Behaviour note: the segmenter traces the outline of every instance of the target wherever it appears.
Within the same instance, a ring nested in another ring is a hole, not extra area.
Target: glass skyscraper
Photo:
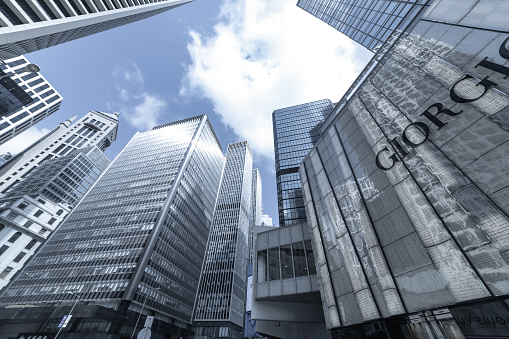
[[[244,319],[247,276],[246,271],[249,257],[248,238],[251,222],[251,209],[253,164],[253,155],[247,141],[229,144],[226,156],[226,162],[220,188],[203,268],[197,298],[194,320],[197,336],[239,338],[243,338],[242,328]]]
[[[9,287],[0,297],[0,302],[4,305],[29,303],[43,306],[42,302],[72,304],[76,298],[70,291],[92,306],[82,305],[71,322],[70,329],[79,332],[93,331],[126,336],[132,334],[134,322],[128,320],[134,310],[157,315],[152,331],[158,333],[189,335],[187,329],[191,322],[196,293],[224,163],[222,149],[207,117],[203,115],[155,127],[150,131],[136,134],[118,156],[89,192]],[[53,332],[62,318],[42,321],[40,331]]]
[[[429,0],[362,0],[358,1],[346,0],[299,0],[297,6],[333,27],[368,49],[372,50],[376,47],[383,44],[395,29],[399,28],[416,16]]]
[[[509,333],[509,81],[509,52],[508,1],[487,1],[435,0],[414,26],[382,49],[359,84],[320,127],[322,137],[301,164],[300,171],[313,249],[326,323],[334,338],[503,338]]]
[[[278,203],[279,225],[281,227],[307,221],[306,214],[302,198],[302,191],[298,171],[300,163],[320,137],[319,126],[331,112],[333,108],[332,102],[328,99],[324,99],[308,103],[275,110],[272,114],[274,141]]]
[[[136,21],[144,19],[190,2],[191,0],[50,0],[9,0],[0,2],[0,34],[3,38],[0,43],[0,60],[14,57],[97,33]]]
[[[0,288],[4,287],[15,274],[21,269],[24,264],[57,227],[65,216],[81,199],[96,181],[110,163],[110,161],[100,149],[94,147],[77,150],[66,156],[49,160],[39,166],[18,184],[11,188],[9,192],[0,198]]]

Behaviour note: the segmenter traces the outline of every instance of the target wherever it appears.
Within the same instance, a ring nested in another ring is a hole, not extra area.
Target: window
[[[4,224],[0,224],[0,231],[2,231],[5,227],[5,225]]]
[[[43,213],[43,211],[39,209],[39,210],[36,211],[34,215],[36,217],[38,217],[42,215]]]
[[[20,203],[17,207],[22,210],[24,210],[27,206],[28,208],[28,204],[25,202],[21,202],[23,203]]]
[[[59,216],[62,215],[63,211],[62,209],[59,210],[55,213]]]
[[[33,248],[37,243],[37,240],[34,239],[30,241],[25,248],[25,249],[29,250]]]
[[[13,243],[22,235],[21,232],[17,232],[7,241]]]
[[[20,252],[13,261],[17,263],[19,263],[23,258],[26,254],[25,252]]]
[[[53,224],[56,220],[56,219],[52,217],[51,219],[50,217],[50,220],[48,222],[49,225],[53,225]]]
[[[32,224],[33,226],[33,221],[29,220],[27,220],[23,226],[27,228],[29,228]]]
[[[14,269],[11,267],[6,267],[0,274],[0,278],[2,279],[8,276],[8,274]]]
[[[45,200],[39,199],[37,201],[43,204],[47,203],[44,201]]]
[[[42,229],[38,232],[40,235],[44,235],[47,231],[43,228],[40,228]]]
[[[5,216],[6,219],[12,221],[19,215],[13,212],[9,212],[7,216]]]
[[[2,255],[9,247],[10,246],[4,245],[0,248],[0,255]]]

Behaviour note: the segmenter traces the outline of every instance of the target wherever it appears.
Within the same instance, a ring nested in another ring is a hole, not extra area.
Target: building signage
[[[440,103],[434,103],[419,116],[423,116],[430,121],[429,124],[423,122],[413,122],[406,127],[401,135],[401,139],[404,145],[414,148],[425,142],[429,138],[430,132],[430,123],[439,130],[447,124],[439,119],[438,115],[442,113],[451,116],[458,116],[463,111],[454,112],[446,108],[444,104]],[[483,92],[475,98],[465,98],[456,92],[456,87],[462,82],[471,80],[476,78],[471,75],[466,73],[465,77],[457,81],[450,90],[449,95],[452,100],[457,103],[469,103],[480,99],[491,89],[498,85],[496,82],[489,80],[489,75],[473,86],[482,86]],[[386,158],[392,162],[387,165],[382,163],[380,159],[383,154],[392,153],[386,146],[376,154],[376,163],[377,167],[383,170],[390,170],[396,163],[400,161],[399,157],[404,158],[409,154],[405,149],[400,141],[396,137],[390,141],[396,151]],[[487,56],[474,67],[482,67],[504,75],[504,79],[509,78],[509,67],[508,67],[489,61]],[[499,49],[499,55],[509,61],[509,50],[507,46],[509,39],[508,37],[501,45]],[[408,133],[413,129],[419,129],[422,133],[422,141],[410,140]]]

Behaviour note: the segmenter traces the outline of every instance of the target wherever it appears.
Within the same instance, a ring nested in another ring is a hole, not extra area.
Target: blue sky
[[[81,117],[91,109],[112,113],[120,110],[120,122],[118,138],[105,153],[112,160],[136,132],[150,129],[153,125],[165,123],[201,114],[208,115],[225,150],[228,143],[248,140],[254,152],[254,167],[261,169],[264,209],[277,225],[277,204],[271,117],[272,110],[325,98],[338,101],[372,54],[334,29],[295,6],[297,0],[198,0],[159,15],[91,36],[26,55],[28,60],[39,65],[44,76],[64,97],[61,109],[18,137],[0,147],[0,152],[17,152],[61,122],[75,115]]]

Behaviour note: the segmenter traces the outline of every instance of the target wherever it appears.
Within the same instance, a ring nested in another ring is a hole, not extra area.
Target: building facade
[[[320,137],[319,126],[332,111],[333,106],[330,100],[326,99],[275,110],[272,114],[275,157],[278,202],[279,226],[282,227],[306,221],[306,214],[302,198],[302,192],[298,172],[300,163]]]
[[[437,0],[400,36],[388,40],[368,66],[365,78],[333,112],[320,128],[322,137],[299,167],[327,326],[335,339],[363,336],[418,338],[456,338],[505,337],[509,331],[509,298],[509,95],[509,28],[505,15],[509,10],[509,2]]]
[[[255,249],[255,257],[252,278],[252,288],[250,322],[258,334],[262,336],[286,339],[331,338],[330,333],[325,326],[319,289],[308,224],[303,223],[277,228],[266,226],[256,226],[254,243]]]
[[[147,18],[187,3],[193,0],[164,0],[160,1],[150,0],[143,1],[131,0],[55,0],[48,1],[32,0],[7,0],[0,3],[0,60],[16,57],[24,54],[97,33],[129,23]]]
[[[418,16],[429,0],[377,0],[357,1],[339,0],[335,1],[327,0],[298,0],[297,6],[331,26],[363,46],[372,51],[383,44],[396,29],[404,29],[414,17]]]
[[[35,170],[0,199],[0,204],[3,208],[0,217],[1,226],[0,237],[0,289],[6,286],[10,280],[23,266],[36,250],[58,226],[69,212],[79,201],[95,182],[111,161],[96,147],[78,150],[66,156],[47,161]]]
[[[249,262],[252,262],[253,254],[253,234],[255,225],[261,225],[262,219],[262,209],[263,211],[262,202],[262,182],[259,170],[257,169],[253,169],[252,174],[252,185],[251,208],[251,222],[249,232],[248,243],[248,247],[250,250]]]
[[[4,143],[55,112],[59,109],[63,98],[40,73],[23,73],[15,74],[13,73],[25,67],[30,62],[23,56],[19,56],[0,62],[0,77],[4,75],[11,75],[0,79],[0,144]]]
[[[245,309],[245,300],[247,277],[246,271],[249,260],[249,252],[248,241],[251,225],[252,192],[253,172],[252,166],[253,160],[253,155],[247,141],[227,145],[226,161],[209,238],[197,296],[194,317],[195,338],[212,339],[223,337],[239,339],[243,338],[243,325]]]
[[[143,324],[135,322],[139,313],[155,316],[152,328],[152,338],[167,338],[167,335],[188,336],[199,279],[224,163],[222,149],[207,117],[203,115],[155,127],[149,131],[136,134],[103,174],[91,190],[68,216],[48,242],[44,244],[31,261],[0,296],[1,305],[31,304],[41,306],[37,310],[29,311],[22,317],[26,323],[34,324],[34,333],[56,333],[62,312],[68,312],[77,298],[68,292],[74,292],[84,304],[75,307],[68,331],[80,333],[99,333],[107,338],[122,338],[138,332]],[[12,317],[13,307],[0,308],[0,318]],[[53,309],[42,303],[53,303]],[[6,330],[0,327],[0,334]]]
[[[62,123],[43,137],[24,150],[13,157],[7,162],[0,165],[0,193],[4,194],[14,185],[22,180],[32,171],[45,161],[54,158],[63,156],[69,154],[74,150],[96,146],[103,152],[116,140],[118,125],[118,113],[112,114],[95,111],[90,111],[87,115],[71,125],[73,118]]]

